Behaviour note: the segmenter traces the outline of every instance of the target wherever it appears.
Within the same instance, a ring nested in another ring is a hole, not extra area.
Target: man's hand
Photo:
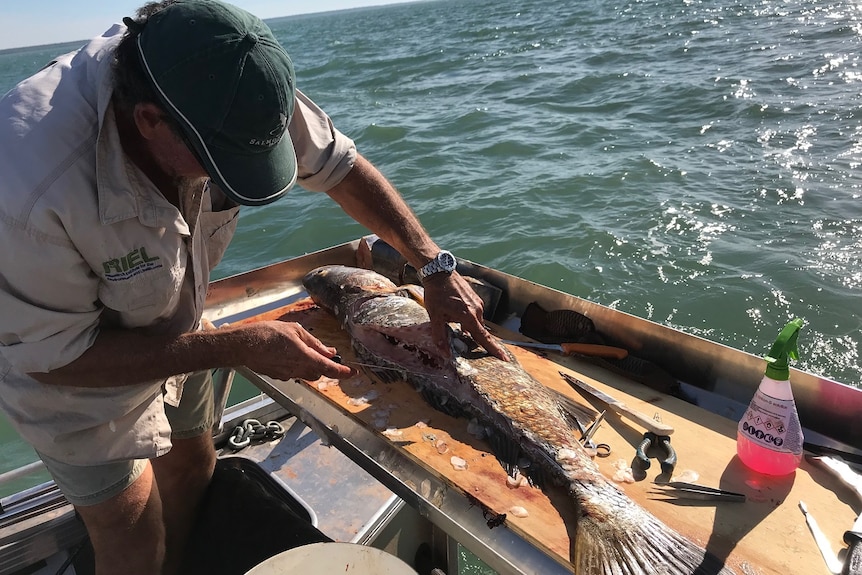
[[[398,192],[368,160],[357,154],[354,166],[341,182],[326,192],[352,218],[376,234],[414,264],[426,262],[441,250],[428,235]],[[446,323],[456,322],[493,356],[507,360],[505,352],[486,330],[482,322],[483,304],[481,300],[460,275],[454,273],[450,275],[438,274],[430,276],[424,281],[426,306],[432,320],[432,334],[439,349],[448,356],[450,352],[446,339]]]
[[[450,274],[441,273],[430,276],[423,282],[425,290],[425,305],[431,319],[432,336],[438,349],[448,356],[450,352],[447,336],[447,323],[452,322],[460,323],[462,329],[468,332],[474,340],[493,356],[503,360],[508,360],[507,356],[499,343],[486,329],[483,323],[484,304],[481,299],[463,278],[457,272]]]
[[[238,352],[244,359],[241,364],[259,373],[278,379],[300,378],[308,380],[314,380],[324,376],[338,379],[350,377],[356,374],[356,370],[332,360],[337,352],[335,348],[328,347],[297,323],[278,321],[264,321],[228,328],[226,330],[237,330],[241,345],[246,348]]]

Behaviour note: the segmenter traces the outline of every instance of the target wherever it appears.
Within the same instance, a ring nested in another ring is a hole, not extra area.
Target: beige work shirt
[[[145,333],[183,333],[199,327],[211,269],[219,262],[236,229],[239,208],[231,204],[216,186],[209,184],[183,200],[184,214],[165,199],[150,181],[122,152],[111,105],[113,52],[126,28],[116,25],[78,51],[58,58],[54,63],[17,86],[0,100],[0,323],[0,405],[22,437],[42,453],[65,463],[84,465],[161,455],[170,449],[170,429],[162,407],[166,397],[181,400],[182,376],[130,386],[100,388],[45,385],[27,375],[67,366],[92,346],[101,326],[140,330]],[[327,115],[299,91],[289,132],[297,152],[300,185],[314,191],[326,191],[341,181],[354,165],[356,151],[353,142],[335,129]]]

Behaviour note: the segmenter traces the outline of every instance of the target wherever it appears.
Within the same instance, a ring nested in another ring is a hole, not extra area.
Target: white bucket
[[[285,575],[298,573],[319,574],[372,575],[419,575],[410,566],[394,555],[373,547],[349,543],[326,542],[306,545],[287,550],[264,561],[248,571],[246,575]]]

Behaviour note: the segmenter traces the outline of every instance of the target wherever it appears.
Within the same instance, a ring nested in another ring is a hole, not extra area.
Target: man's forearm
[[[344,180],[327,193],[336,201],[349,216],[373,232],[407,258],[414,267],[420,267],[428,262],[439,252],[439,248],[424,229],[416,216],[403,200],[398,192],[374,166],[361,155],[357,155],[356,163]]]
[[[102,330],[91,347],[76,360],[65,366],[47,373],[29,373],[31,377],[43,383],[84,387],[104,387],[130,385],[167,378],[173,375],[218,367],[227,367],[241,364],[235,350],[242,349],[242,333],[235,330],[218,330],[194,332],[175,336],[152,336],[124,330]]]

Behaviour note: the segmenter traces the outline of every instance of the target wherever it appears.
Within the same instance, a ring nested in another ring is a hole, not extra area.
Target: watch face
[[[438,257],[440,263],[444,270],[449,271],[455,271],[457,263],[455,257],[450,252],[446,251],[441,251]]]
[[[417,270],[420,280],[440,272],[452,273],[457,268],[457,261],[452,253],[442,249],[429,263]]]

